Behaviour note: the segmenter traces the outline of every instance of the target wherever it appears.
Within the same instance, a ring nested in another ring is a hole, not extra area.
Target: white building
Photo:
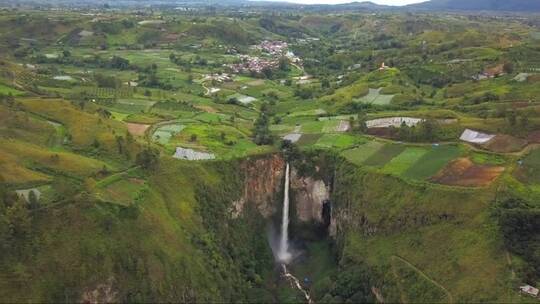
[[[534,297],[538,297],[539,293],[539,289],[531,286],[529,285],[525,285],[520,287],[521,292],[529,295]]]

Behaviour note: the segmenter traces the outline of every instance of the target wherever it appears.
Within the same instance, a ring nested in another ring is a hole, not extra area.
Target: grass
[[[398,283],[398,284],[402,299],[406,299],[408,303],[422,302],[437,303],[452,303],[452,297],[448,292],[427,276],[420,270],[400,257],[392,256],[391,260],[392,270]]]
[[[11,184],[31,184],[49,182],[50,180],[49,176],[45,174],[31,170],[23,166],[16,156],[13,155],[4,151],[0,150],[0,175],[1,179],[4,183]]]
[[[301,146],[308,146],[316,144],[323,134],[303,134],[299,140],[298,140],[297,144]]]
[[[133,179],[121,179],[110,184],[103,188],[99,188],[96,192],[96,195],[102,200],[109,202],[111,202],[125,206],[131,205],[135,200],[139,198],[140,192],[144,189],[145,185],[144,180],[137,179],[131,178]]]
[[[385,174],[386,173],[397,175],[401,175],[428,152],[428,150],[424,148],[416,147],[407,147],[402,153],[398,155],[385,165],[382,170]]]
[[[536,184],[536,185],[540,184],[540,149],[533,149],[522,161],[522,165],[518,169],[516,173],[521,180],[526,183],[531,184]]]
[[[324,148],[333,148],[342,149],[350,147],[354,145],[359,142],[358,137],[346,134],[324,134],[316,143],[314,146]]]
[[[442,145],[444,146],[433,147],[429,152],[424,155],[407,170],[403,174],[404,177],[413,179],[424,180],[432,176],[444,167],[447,163],[453,159],[457,158],[462,152],[459,146],[451,145]]]
[[[390,161],[396,156],[405,150],[405,146],[401,144],[386,144],[379,150],[364,161],[365,165],[377,167],[381,167]]]
[[[317,121],[308,121],[301,124],[301,133],[309,134],[312,133],[322,133],[325,123]]]
[[[444,301],[440,288],[434,286],[415,270],[417,269],[449,291],[455,303],[472,301],[493,302],[510,302],[513,292],[509,291],[516,287],[510,280],[510,271],[500,246],[499,237],[489,217],[489,206],[495,195],[493,191],[459,190],[420,185],[412,185],[395,178],[383,176],[375,172],[352,172],[345,163],[337,187],[341,189],[350,189],[345,193],[337,195],[336,200],[343,199],[353,205],[345,209],[348,214],[362,214],[365,222],[376,225],[377,233],[367,236],[370,227],[359,226],[347,233],[343,255],[356,263],[365,263],[379,271],[379,275],[385,278],[385,285],[380,287],[387,303],[406,302],[416,303],[424,301],[429,296],[425,302]],[[401,264],[397,264],[397,277],[393,271],[393,256],[402,257],[416,268],[413,270]],[[448,215],[446,219],[440,219],[437,215],[444,213]],[[491,289],[487,286],[493,286],[493,292],[481,292]],[[400,291],[400,283],[404,287]]]
[[[0,139],[0,151],[12,155],[20,163],[25,164],[32,169],[36,168],[73,175],[78,177],[83,176],[90,176],[101,170],[107,164],[103,162],[76,154],[67,152],[55,152],[49,151],[42,147],[20,141]]]
[[[0,94],[8,95],[10,94],[14,96],[19,96],[24,95],[24,92],[18,90],[0,83]]]
[[[367,104],[382,105],[386,105],[390,104],[394,96],[395,95],[387,95],[381,94],[381,89],[373,89],[369,88],[369,93],[365,96],[358,98],[358,102],[364,103]]]
[[[342,152],[342,156],[343,156],[348,160],[353,163],[357,165],[363,165],[364,161],[365,161],[372,155],[379,151],[384,145],[383,143],[376,141],[370,141],[356,148]]]
[[[38,115],[46,117],[48,119],[62,123],[67,129],[72,138],[72,142],[75,146],[82,147],[89,147],[97,140],[102,146],[111,151],[116,150],[116,140],[112,130],[117,134],[126,134],[126,126],[121,122],[115,120],[102,118],[96,115],[78,109],[66,101],[55,99],[23,99],[21,101],[25,109]]]

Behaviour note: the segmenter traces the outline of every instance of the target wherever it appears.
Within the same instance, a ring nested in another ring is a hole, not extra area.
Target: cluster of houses
[[[254,73],[261,73],[265,70],[268,69],[272,70],[278,68],[280,58],[285,57],[293,64],[302,65],[302,60],[291,51],[288,48],[287,42],[281,41],[277,41],[263,40],[260,44],[252,46],[251,49],[259,50],[268,55],[263,57],[246,55],[237,55],[241,62],[233,64],[225,65],[230,69],[232,73],[243,73],[247,72]]]
[[[264,40],[259,44],[252,47],[255,49],[261,50],[274,56],[280,56],[284,55],[287,51],[288,50],[288,46],[287,42],[279,41],[274,41]]]
[[[251,72],[258,73],[262,73],[266,69],[275,69],[278,67],[279,63],[278,59],[274,58],[269,59],[251,56],[249,55],[240,55],[239,57],[241,61],[240,63],[226,65],[234,73]]]
[[[220,83],[233,81],[233,75],[227,73],[223,73],[217,74],[219,73],[216,73],[212,74],[207,74],[203,75],[203,81],[214,81]]]
[[[472,76],[473,79],[478,81],[483,80],[495,78],[505,74],[504,71],[504,67],[502,64],[486,69],[477,75]]]

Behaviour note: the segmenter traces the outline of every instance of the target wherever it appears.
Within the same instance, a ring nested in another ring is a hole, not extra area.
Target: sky
[[[287,2],[291,2],[307,4],[330,4],[347,3],[355,1],[360,2],[365,1],[363,0],[286,0]],[[415,3],[424,2],[427,0],[370,0],[370,1],[378,4],[393,5],[400,6]]]

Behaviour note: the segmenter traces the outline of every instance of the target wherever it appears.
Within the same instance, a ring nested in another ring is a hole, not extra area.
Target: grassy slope
[[[240,194],[239,177],[235,163],[209,163],[205,164],[165,160],[158,172],[146,174],[139,173],[139,178],[146,180],[147,186],[130,207],[96,201],[86,196],[79,196],[65,204],[34,213],[32,233],[28,239],[21,240],[0,261],[4,275],[10,278],[0,284],[0,297],[9,302],[31,301],[35,302],[80,301],[82,293],[112,280],[113,289],[119,291],[114,301],[148,302],[163,301],[228,301],[244,299],[249,288],[257,286],[257,274],[262,270],[257,261],[265,261],[264,265],[272,265],[265,238],[259,238],[258,231],[263,231],[262,223],[257,216],[248,216],[244,219],[229,220],[226,206]],[[264,247],[255,249],[249,246]],[[220,222],[223,226],[215,227]]]
[[[342,214],[342,229],[341,240],[344,250],[344,256],[358,263],[364,262],[370,265],[378,275],[378,286],[387,301],[393,302],[407,299],[411,302],[438,301],[438,299],[425,297],[425,289],[433,291],[434,287],[429,287],[432,283],[409,280],[425,280],[424,276],[410,275],[403,277],[393,261],[396,257],[404,259],[422,272],[429,278],[446,288],[456,302],[473,301],[510,301],[516,293],[511,291],[510,271],[504,258],[504,250],[493,219],[489,217],[489,205],[496,193],[495,188],[484,190],[466,190],[430,185],[410,185],[397,178],[366,172],[362,169],[345,164],[338,169],[336,189],[333,200],[335,204],[335,214]],[[400,283],[406,282],[405,287],[400,290]]]

